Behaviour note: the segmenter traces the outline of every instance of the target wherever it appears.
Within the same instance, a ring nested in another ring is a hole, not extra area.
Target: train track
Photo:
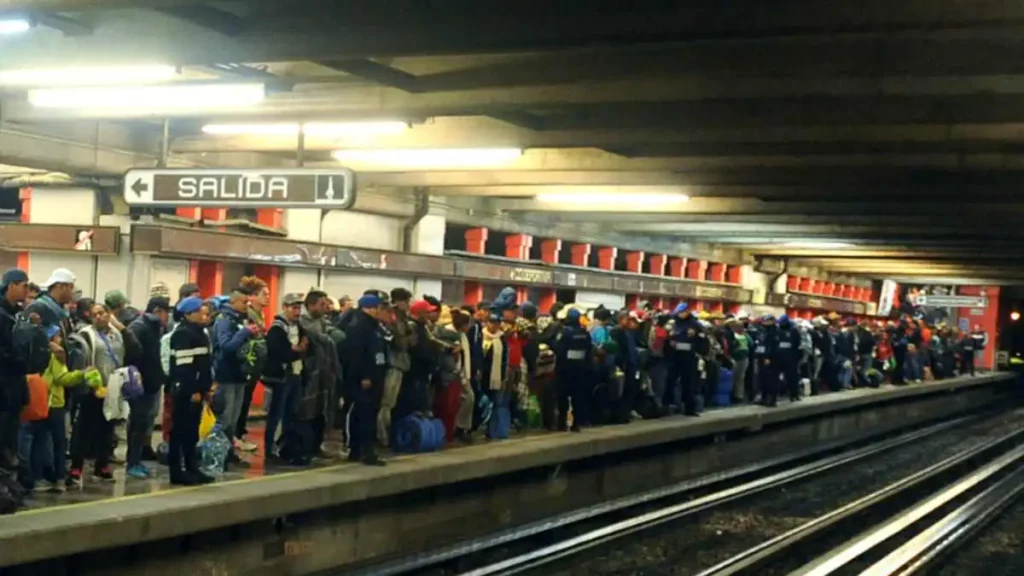
[[[599,505],[439,549],[343,573],[385,576],[407,574],[459,574],[482,576],[530,573],[592,573],[590,567],[574,571],[571,567],[581,565],[631,538],[646,537],[653,531],[664,531],[724,508],[737,508],[754,499],[770,498],[795,486],[806,486],[821,477],[840,475],[867,462],[878,462],[900,450],[919,449],[929,442],[940,442],[944,436],[973,427],[991,427],[985,417],[971,416],[890,437],[830,444],[811,451],[788,455]],[[840,506],[831,506],[828,512],[700,570],[674,569],[675,574],[699,573],[703,575],[788,573],[769,568],[782,556],[801,561],[784,569],[816,569],[814,551],[841,545],[828,540],[825,535],[848,537],[852,526],[882,519],[902,502],[932,490],[975,469],[980,462],[1000,462],[1012,455],[1024,456],[1024,425],[1017,423],[1011,431],[972,445],[883,487]],[[983,484],[1002,472],[994,472],[979,481]]]

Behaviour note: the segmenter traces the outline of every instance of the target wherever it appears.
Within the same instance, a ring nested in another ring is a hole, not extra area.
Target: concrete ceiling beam
[[[854,7],[823,10],[812,0],[790,0],[766,4],[755,0],[734,1],[725,9],[716,5],[692,5],[683,10],[671,3],[643,1],[596,10],[548,10],[548,4],[532,0],[496,0],[483,4],[470,0],[451,0],[441,3],[417,3],[398,0],[381,0],[371,3],[313,3],[302,0],[285,4],[263,0],[238,3],[250,11],[244,33],[223,42],[188,36],[190,42],[180,42],[180,29],[158,27],[151,23],[129,28],[131,38],[106,33],[110,23],[131,13],[148,14],[143,8],[165,8],[184,3],[170,0],[0,0],[0,12],[32,10],[62,12],[111,8],[126,8],[99,15],[96,38],[85,42],[52,42],[42,51],[26,50],[26,43],[5,44],[5,54],[27,65],[106,61],[111,58],[166,59],[176,63],[241,62],[349,58],[419,54],[526,52],[533,50],[587,48],[600,44],[623,46],[677,39],[693,40],[695,44],[722,42],[736,51],[753,52],[742,43],[782,35],[791,41],[838,33],[841,40],[854,43],[860,35],[877,31],[914,37],[983,33],[991,45],[993,36],[1020,37],[1007,29],[1024,24],[1021,7],[994,0],[965,3],[954,0],[935,0],[926,4],[913,2],[897,7],[884,0],[865,0]],[[863,63],[881,64],[887,51],[861,49]],[[982,54],[993,59],[1011,58],[994,46]],[[798,46],[791,51],[790,58],[816,54]],[[949,59],[953,65],[967,58],[968,52],[951,53]],[[387,33],[381,33],[381,22],[387,22]]]

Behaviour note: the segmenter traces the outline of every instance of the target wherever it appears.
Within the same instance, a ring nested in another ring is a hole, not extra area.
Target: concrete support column
[[[530,256],[530,252],[533,240],[532,236],[524,234],[514,234],[506,237],[505,242],[506,252],[505,257],[520,260],[528,260]],[[517,302],[520,304],[528,300],[528,288],[524,286],[516,286]]]
[[[744,266],[740,265],[733,265],[728,267],[726,275],[726,282],[732,284],[743,285]]]
[[[824,296],[832,296],[836,287],[835,283],[829,282],[825,282],[821,294]]]
[[[584,267],[588,266],[592,247],[590,244],[573,244],[571,247],[571,264],[575,266]]]
[[[725,310],[723,301],[712,301],[708,303],[707,311],[714,313],[724,313]]]
[[[854,287],[849,285],[843,285],[842,296],[843,298],[852,299],[854,291]]]
[[[671,257],[668,262],[668,276],[675,278],[685,278],[687,269],[687,261],[685,258],[677,257]]]
[[[521,260],[528,260],[530,256],[530,252],[533,242],[532,236],[525,234],[514,234],[505,237],[506,257]]]
[[[634,251],[626,254],[627,271],[629,272],[638,274],[643,272],[643,264],[645,256],[645,253],[641,251]]]
[[[813,293],[813,289],[815,282],[815,280],[811,278],[801,278],[798,288],[800,292],[809,293]]]
[[[665,299],[661,296],[652,296],[649,301],[650,305],[653,310],[657,310],[662,311],[665,309]]]
[[[31,216],[32,194],[33,190],[30,186],[19,189],[19,198],[21,205],[20,223],[26,224],[31,222]],[[17,267],[22,270],[28,273],[30,265],[30,253],[26,251],[18,252],[17,261]]]
[[[648,261],[648,270],[651,275],[661,276],[665,275],[666,266],[668,259],[666,255],[662,254],[654,254],[649,256]]]
[[[687,263],[687,269],[686,278],[693,280],[702,281],[704,280],[708,264],[706,261],[698,260],[689,260]]]
[[[484,228],[473,228],[465,231],[465,250],[471,253],[481,255],[485,253],[486,242],[488,237],[488,229]],[[479,282],[466,280],[463,284],[463,303],[469,305],[475,305],[483,299],[483,285]]]
[[[693,311],[694,313],[699,312],[705,310],[705,302],[702,300],[693,299],[689,301],[689,309]]]
[[[196,282],[199,286],[202,296],[207,298],[219,294],[224,291],[223,283],[224,275],[224,261],[199,260],[198,265]],[[200,214],[202,220],[221,221],[227,220],[227,208],[202,208]]]
[[[603,247],[598,249],[598,267],[604,270],[615,270],[615,263],[617,256],[617,247]]]
[[[548,239],[541,242],[541,260],[547,264],[556,265],[559,263],[559,259],[562,243],[560,239]],[[537,304],[540,311],[543,313],[547,313],[557,300],[556,291],[554,288],[545,288],[540,290],[539,300]]]
[[[787,275],[787,291],[791,292],[798,291],[801,282],[801,278],[797,276],[791,275]]]
[[[817,280],[812,287],[812,293],[818,295],[823,295],[825,291],[826,287],[826,282],[819,280]]]
[[[639,296],[634,294],[635,295],[626,295],[625,300],[625,308],[628,310],[634,310],[638,308],[639,303],[640,299]]]
[[[715,282],[725,282],[726,266],[724,263],[711,263],[708,268],[707,276],[707,280]]]

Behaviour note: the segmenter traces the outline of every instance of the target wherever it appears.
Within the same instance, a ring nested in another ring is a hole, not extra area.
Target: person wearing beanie
[[[4,272],[0,280],[0,470],[5,470],[13,475],[17,473],[18,432],[20,424],[19,416],[22,408],[29,400],[24,360],[15,354],[12,334],[28,290],[29,276],[21,269],[13,268]]]
[[[193,485],[213,482],[214,478],[199,471],[195,447],[199,440],[199,428],[204,400],[212,391],[212,360],[210,352],[210,340],[206,333],[207,313],[204,301],[196,296],[189,296],[179,301],[175,309],[182,321],[171,335],[170,344],[171,350],[170,369],[168,384],[173,396],[173,423],[170,436],[168,459],[171,485]]]
[[[127,327],[139,343],[140,353],[134,364],[142,377],[144,393],[130,402],[130,409],[127,436],[128,450],[126,460],[126,473],[129,477],[142,479],[151,477],[151,471],[141,462],[145,459],[155,459],[155,453],[151,447],[150,442],[166,380],[161,359],[161,340],[166,332],[170,321],[171,307],[169,299],[165,297],[151,297],[144,312]]]
[[[131,324],[135,319],[139,317],[140,313],[136,308],[132,307],[123,292],[117,290],[113,290],[107,292],[104,296],[104,302],[109,310],[122,325],[127,326]]]

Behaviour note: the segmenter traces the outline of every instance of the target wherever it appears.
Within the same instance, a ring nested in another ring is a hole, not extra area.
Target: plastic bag
[[[529,400],[527,413],[528,417],[529,425],[532,428],[538,428],[542,427],[542,417],[540,405],[538,397],[535,395],[530,395]]]
[[[199,451],[200,471],[207,475],[216,476],[222,475],[225,469],[226,460],[231,448],[231,442],[219,426],[214,426],[213,430],[207,438],[200,442],[197,446],[197,450]]]
[[[216,423],[216,417],[211,407],[208,403],[204,403],[199,428],[199,437],[200,441],[205,440],[211,433]]]

